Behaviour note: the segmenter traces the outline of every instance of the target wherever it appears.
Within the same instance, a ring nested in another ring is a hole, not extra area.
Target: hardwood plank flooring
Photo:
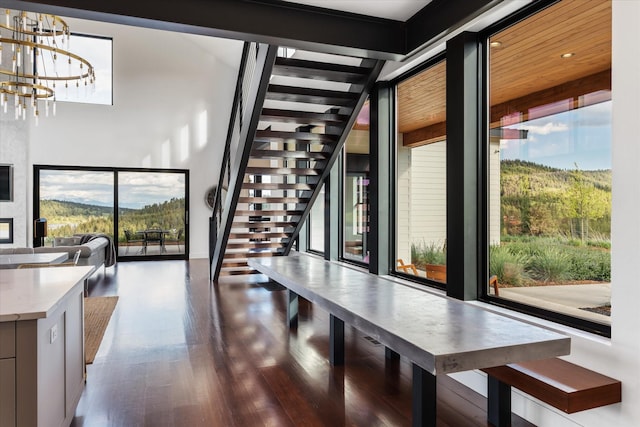
[[[328,360],[329,315],[308,303],[301,303],[299,328],[290,331],[286,326],[286,294],[278,284],[256,282],[256,276],[226,277],[210,287],[206,260],[182,261],[123,262],[92,279],[89,288],[90,296],[119,295],[119,300],[94,363],[87,367],[86,386],[71,426],[359,426],[411,426],[411,367],[406,359],[385,363],[384,347],[345,324],[346,363],[344,367],[330,367]],[[485,399],[446,376],[438,380],[438,422],[442,427],[486,426]],[[514,426],[531,426],[515,416]]]

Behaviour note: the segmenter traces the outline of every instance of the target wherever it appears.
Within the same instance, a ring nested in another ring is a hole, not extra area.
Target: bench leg
[[[299,300],[298,294],[288,289],[287,319],[289,327],[294,329],[297,328],[298,324]]]
[[[426,371],[417,365],[413,363],[412,408],[412,427],[436,427],[436,376]]]
[[[395,361],[400,359],[400,357],[399,353],[396,352],[388,347],[385,347],[385,356],[386,360],[391,361]]]
[[[331,314],[330,317],[330,364],[333,366],[339,366],[344,365],[345,354],[344,337],[344,321]]]
[[[488,378],[488,405],[487,414],[489,423],[497,427],[511,427],[511,387],[508,385],[489,375]]]

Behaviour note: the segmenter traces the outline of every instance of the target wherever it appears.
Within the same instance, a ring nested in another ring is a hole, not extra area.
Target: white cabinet
[[[6,323],[0,323],[0,427],[16,427],[16,391],[15,386],[16,382],[15,373],[15,322],[8,322]]]
[[[67,267],[51,269],[15,270],[4,270],[0,282],[0,427],[53,427],[68,426],[71,422],[84,387],[85,364],[84,360],[84,312],[83,281],[93,270],[89,267]]]

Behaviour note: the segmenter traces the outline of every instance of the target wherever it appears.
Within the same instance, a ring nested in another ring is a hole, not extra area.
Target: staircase
[[[238,162],[236,179],[230,179],[227,204],[229,208],[217,231],[215,252],[212,261],[212,275],[215,280],[220,275],[258,274],[246,265],[249,258],[279,256],[288,254],[332,165],[335,161],[382,67],[382,61],[369,60],[308,52],[279,49],[280,55],[267,56],[262,77],[263,92],[258,91],[256,104],[252,118],[255,123],[255,133],[250,122],[243,124],[249,127],[246,141],[239,140],[240,150],[244,149],[242,160]]]

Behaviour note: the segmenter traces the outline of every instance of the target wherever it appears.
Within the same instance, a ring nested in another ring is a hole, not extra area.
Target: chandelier
[[[0,109],[6,114],[12,107],[16,119],[21,118],[25,120],[29,109],[35,120],[37,125],[41,107],[44,103],[45,116],[49,116],[50,102],[53,116],[56,108],[56,92],[61,86],[68,90],[70,85],[78,88],[82,86],[94,88],[95,72],[93,66],[85,59],[69,51],[70,29],[66,22],[58,16],[47,14],[11,10],[6,9],[4,20],[0,14]]]

